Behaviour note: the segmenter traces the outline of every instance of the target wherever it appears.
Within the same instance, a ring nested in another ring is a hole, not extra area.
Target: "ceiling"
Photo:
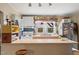
[[[49,7],[49,3],[41,3],[41,7],[39,7],[39,3],[31,3],[31,7],[27,6],[30,4],[28,3],[9,3],[9,4],[12,8],[18,12],[23,15],[63,15],[70,14],[76,12],[78,12],[79,8],[79,3],[52,3],[51,7],[50,5]]]

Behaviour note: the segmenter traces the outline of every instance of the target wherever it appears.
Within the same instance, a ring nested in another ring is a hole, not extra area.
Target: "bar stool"
[[[19,49],[21,50],[17,50],[15,54],[18,55],[32,55],[33,53],[33,51],[31,50],[23,49]]]

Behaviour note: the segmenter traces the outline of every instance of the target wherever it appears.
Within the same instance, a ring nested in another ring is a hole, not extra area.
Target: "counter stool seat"
[[[16,55],[30,55],[34,53],[32,52],[34,51],[25,49],[21,49],[16,51]]]
[[[27,49],[21,49],[16,51],[16,55],[26,55],[28,51]]]

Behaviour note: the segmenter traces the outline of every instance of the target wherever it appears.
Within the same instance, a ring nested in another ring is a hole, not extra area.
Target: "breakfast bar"
[[[72,54],[72,44],[76,44],[77,42],[70,40],[66,38],[60,38],[62,39],[58,38],[57,39],[55,38],[53,39],[31,39],[19,40],[13,41],[12,44],[25,44],[27,46],[27,49],[30,49],[28,47],[32,47],[31,48],[32,51],[33,49],[34,53],[32,54],[37,55],[54,55],[52,54],[57,55],[63,55],[61,54],[65,55],[69,55]]]
[[[77,42],[70,40],[66,39],[68,38],[64,38],[62,39],[32,39],[20,40],[16,40],[11,43],[13,43],[17,44],[18,43],[27,43],[25,44],[29,43],[27,44],[33,44],[31,43],[36,44],[43,43],[44,45],[44,43],[48,44],[52,43],[50,44],[58,44],[56,43],[61,44],[61,43],[64,44],[62,43],[67,44],[77,43]]]

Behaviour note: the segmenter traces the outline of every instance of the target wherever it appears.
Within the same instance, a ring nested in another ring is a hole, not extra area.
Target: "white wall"
[[[19,13],[17,12],[11,7],[6,3],[0,3],[0,9],[3,13],[4,11],[4,14],[11,15],[9,14],[14,14],[19,15]]]
[[[4,13],[3,18],[4,22],[5,21],[7,14],[8,16],[9,20],[11,18],[9,17],[13,14],[20,18],[20,13],[17,12],[11,7],[6,3],[0,3],[0,11],[2,11]]]

